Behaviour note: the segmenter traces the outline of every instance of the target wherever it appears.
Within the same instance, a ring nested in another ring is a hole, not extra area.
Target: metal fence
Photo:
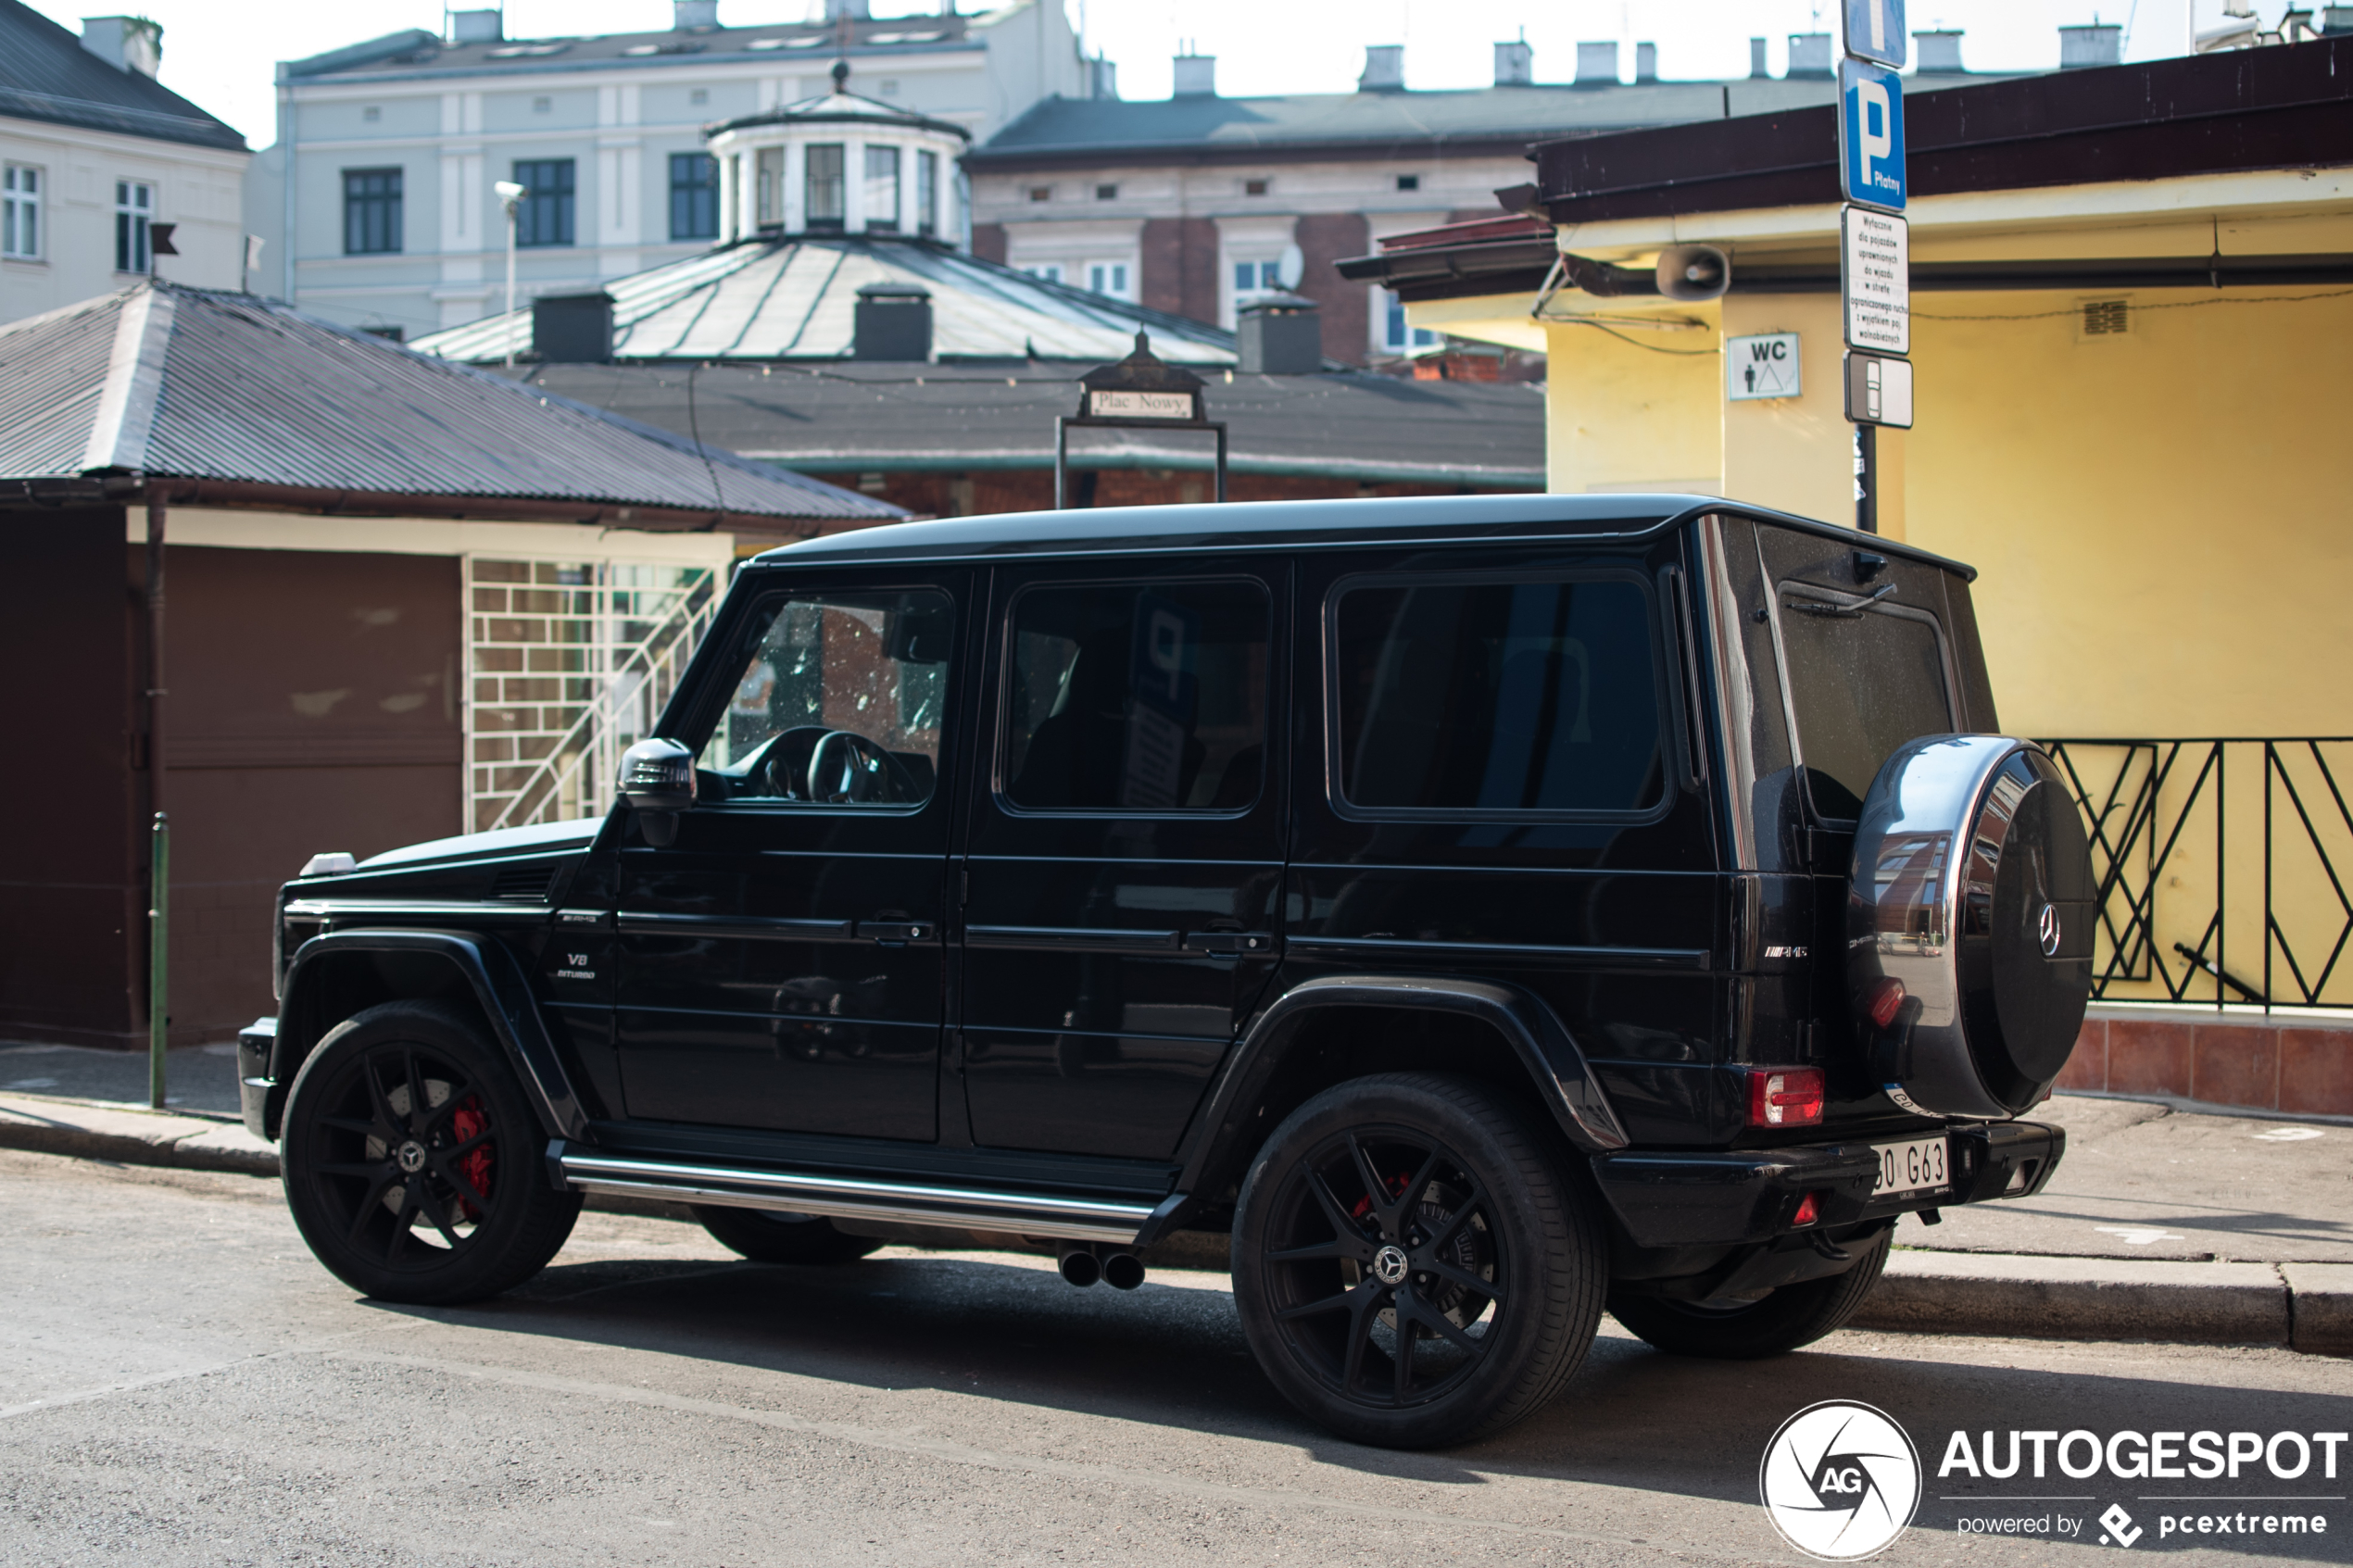
[[[2094,999],[2220,1006],[2353,1008],[2353,903],[2346,885],[2353,866],[2353,810],[2348,809],[2345,783],[2353,776],[2353,737],[2045,740],[2072,788],[2089,836],[2100,898]]]

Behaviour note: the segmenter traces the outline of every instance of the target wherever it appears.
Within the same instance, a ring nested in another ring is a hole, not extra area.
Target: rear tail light
[[[1822,1121],[1824,1102],[1824,1076],[1821,1070],[1811,1068],[1749,1069],[1748,1124],[1752,1126],[1775,1128],[1817,1125]]]
[[[1803,1228],[1817,1223],[1819,1217],[1817,1193],[1807,1192],[1803,1197],[1791,1221],[1793,1227]]]

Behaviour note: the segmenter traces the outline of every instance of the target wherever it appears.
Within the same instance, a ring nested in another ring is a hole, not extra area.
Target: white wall
[[[0,320],[18,320],[115,291],[134,280],[115,270],[115,182],[138,179],[156,186],[155,221],[177,225],[171,241],[180,255],[157,258],[157,276],[206,288],[239,288],[244,257],[243,178],[250,153],[184,145],[0,116],[0,163],[35,168],[41,174],[41,254],[33,259],[0,258]]]

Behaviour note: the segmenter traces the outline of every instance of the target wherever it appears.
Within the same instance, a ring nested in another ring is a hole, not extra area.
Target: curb
[[[1882,1279],[1851,1322],[1855,1328],[2004,1337],[2284,1346],[2307,1353],[2353,1356],[2353,1264],[2204,1262],[1935,1251],[1903,1248],[1891,1253]],[[276,1147],[252,1136],[242,1124],[120,1105],[0,1095],[0,1148],[127,1163],[275,1177],[280,1171]],[[1162,1266],[1207,1266],[1223,1244],[1172,1252]],[[591,1206],[679,1218],[683,1211],[663,1203],[596,1201]]]

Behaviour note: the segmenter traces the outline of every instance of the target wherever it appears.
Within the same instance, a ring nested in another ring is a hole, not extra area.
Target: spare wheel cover
[[[1948,735],[1918,738],[1895,751],[1876,776],[1858,823],[1849,890],[1849,992],[1858,1041],[1897,1102],[1933,1114],[1994,1118],[2015,1115],[2041,1098],[2073,1050],[2090,993],[2095,894],[2088,847],[2073,799],[2050,757],[2028,742],[2000,736]],[[1889,980],[1902,983],[1906,1001],[1884,1028],[1870,1014],[1887,999]]]

